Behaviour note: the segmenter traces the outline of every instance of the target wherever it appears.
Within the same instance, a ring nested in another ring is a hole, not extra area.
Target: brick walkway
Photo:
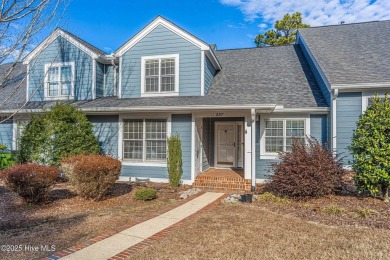
[[[160,215],[151,217],[150,219],[140,223],[122,228],[119,232],[112,232],[108,235],[100,236],[79,244],[72,247],[56,253],[44,259],[76,259],[80,260],[87,259],[116,259],[125,259],[139,250],[151,244],[155,241],[166,235],[176,228],[181,226],[187,221],[200,214],[211,207],[217,205],[222,198],[226,196],[224,193],[207,192],[194,197],[181,205],[167,212]]]
[[[239,191],[237,192],[246,191],[251,191],[251,179],[244,179],[244,172],[242,169],[220,168],[210,168],[197,176],[192,186],[203,189],[204,188],[216,190],[233,191]]]

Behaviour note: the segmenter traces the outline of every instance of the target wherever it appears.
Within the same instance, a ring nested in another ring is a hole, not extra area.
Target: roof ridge
[[[294,44],[290,44],[275,46],[270,46],[254,47],[248,47],[236,48],[224,49],[216,50],[216,52],[227,51],[243,50],[258,49],[262,49],[275,48],[290,47],[298,44],[292,43]]]
[[[376,20],[360,22],[347,23],[339,24],[333,24],[327,25],[313,26],[306,28],[298,28],[299,32],[301,30],[308,30],[318,28],[328,27],[345,26],[354,25],[363,24],[372,23],[385,22],[389,22],[390,20],[390,19],[386,19],[388,20]]]

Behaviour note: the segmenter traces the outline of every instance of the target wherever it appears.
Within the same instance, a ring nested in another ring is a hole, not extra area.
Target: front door
[[[216,147],[215,151],[216,155],[216,166],[225,167],[236,167],[236,158],[235,154],[236,148],[235,149],[236,135],[235,130],[236,126],[235,122],[216,122]]]

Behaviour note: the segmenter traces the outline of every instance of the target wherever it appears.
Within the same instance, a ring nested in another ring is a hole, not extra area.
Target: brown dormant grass
[[[286,215],[281,215],[255,205],[220,205],[195,219],[150,246],[135,254],[129,259],[386,259],[390,258],[389,230],[347,226],[328,226],[307,221]]]

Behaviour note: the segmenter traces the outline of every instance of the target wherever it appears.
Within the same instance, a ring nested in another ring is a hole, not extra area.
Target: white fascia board
[[[322,113],[326,114],[329,113],[330,109],[329,107],[310,107],[306,108],[277,108],[272,112],[277,113],[313,113],[317,113],[321,114]]]
[[[42,51],[47,47],[55,40],[60,36],[67,40],[81,50],[90,56],[94,59],[102,58],[101,56],[96,53],[76,39],[67,33],[61,30],[62,29],[57,29],[31,52],[23,61],[23,64],[27,64],[34,58]]]
[[[160,25],[163,26],[186,40],[191,43],[198,47],[202,50],[210,50],[210,47],[206,44],[195,37],[176,26],[161,17],[157,17],[157,18],[144,28],[125,44],[121,47],[115,52],[115,56],[121,56],[146,36],[157,27]]]
[[[331,88],[334,89],[346,90],[359,89],[365,89],[382,88],[390,88],[390,82],[382,82],[380,83],[360,83],[342,84],[335,84],[331,85]]]

